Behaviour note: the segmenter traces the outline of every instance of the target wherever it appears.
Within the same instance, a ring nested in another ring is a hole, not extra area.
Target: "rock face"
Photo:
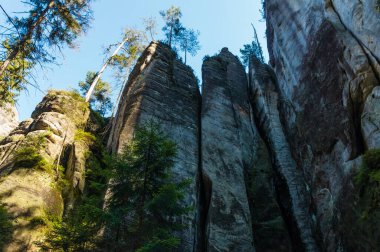
[[[253,158],[255,150],[254,145],[257,140],[257,132],[252,124],[247,89],[247,81],[244,69],[237,57],[231,54],[225,47],[219,55],[205,61],[202,68],[202,175],[205,186],[207,211],[206,228],[206,251],[254,251],[253,242],[252,225],[245,181],[245,171],[253,166]]]
[[[64,207],[64,202],[60,188],[58,177],[64,175],[57,172],[57,168],[63,156],[64,149],[74,143],[74,139],[77,129],[83,128],[89,115],[88,105],[77,95],[63,91],[61,92],[50,92],[37,107],[33,113],[32,118],[20,123],[5,139],[0,142],[0,202],[11,216],[14,228],[11,243],[5,246],[4,251],[37,251],[35,242],[41,241],[48,230],[49,224],[52,218],[61,218]]]
[[[297,167],[311,196],[311,205],[300,205],[312,218],[313,222],[311,228],[315,227],[314,238],[321,251],[345,251],[347,241],[357,239],[346,235],[343,227],[349,210],[353,187],[352,176],[359,161],[358,157],[368,149],[380,147],[379,134],[379,109],[378,89],[380,77],[379,44],[379,24],[380,14],[375,0],[362,1],[334,0],[325,1],[319,0],[295,1],[287,0],[283,1],[267,0],[266,5],[268,47],[270,56],[270,62],[279,78],[275,88],[280,98],[278,106],[285,137],[289,142],[289,148],[295,163],[288,167]],[[296,215],[296,211],[289,206],[284,210]],[[305,245],[305,234],[299,234],[300,241]],[[305,250],[314,251],[311,247],[305,246]],[[297,182],[299,188],[305,186],[301,183]],[[356,244],[365,243],[362,239]],[[294,179],[299,180],[298,174]],[[362,249],[356,247],[357,252]]]
[[[112,128],[108,144],[109,148],[115,153],[120,152],[125,144],[132,138],[135,127],[140,124],[153,120],[159,123],[164,131],[177,145],[177,154],[173,171],[174,177],[180,180],[191,179],[191,183],[186,192],[185,204],[194,208],[181,222],[189,227],[181,233],[182,238],[180,251],[193,251],[196,242],[197,212],[198,207],[197,199],[199,149],[199,124],[200,96],[196,79],[190,67],[183,64],[169,47],[160,43],[152,43],[144,52],[131,75],[122,96]]]
[[[3,107],[0,108],[0,138],[2,137],[6,137],[13,129],[17,127],[18,123],[18,113],[15,107],[9,104],[8,104]]]
[[[310,203],[310,198],[307,192],[302,174],[298,168],[296,163],[292,156],[290,147],[283,130],[278,109],[279,97],[276,86],[277,80],[273,70],[268,66],[261,63],[257,58],[252,58],[250,63],[249,84],[251,96],[251,100],[258,126],[263,133],[264,137],[267,141],[273,160],[273,166],[275,171],[276,183],[275,185],[278,192],[280,205],[286,210],[286,220],[291,228],[291,234],[295,251],[317,251],[317,244],[314,237],[311,219],[311,213],[307,210]]]

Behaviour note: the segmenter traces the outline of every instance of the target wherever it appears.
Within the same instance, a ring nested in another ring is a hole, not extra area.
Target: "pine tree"
[[[30,73],[30,71],[33,66],[31,62],[26,59],[21,56],[23,55],[17,55],[9,64],[7,68],[3,73],[2,79],[0,81],[0,108],[6,103],[14,103],[15,99],[19,92],[23,90],[28,82],[26,78]],[[9,44],[9,40],[4,40],[2,46],[5,50],[4,54],[8,56],[11,51]]]
[[[254,32],[254,38],[251,44],[246,44],[242,46],[245,48],[241,49],[240,48],[241,58],[243,62],[243,65],[248,66],[249,60],[251,56],[258,58],[263,64],[265,60],[264,59],[262,48],[260,42],[259,42],[255,27],[252,25]]]
[[[9,37],[9,51],[4,58],[0,59],[0,86],[4,86],[12,87],[12,85],[7,84],[6,71],[16,61],[18,57],[23,60],[26,60],[32,64],[38,64],[55,61],[55,57],[51,53],[54,47],[60,50],[65,45],[74,46],[74,42],[77,37],[88,28],[91,17],[90,0],[28,0],[24,1],[30,8],[27,16],[20,18],[16,17],[9,20],[18,32],[18,36]]]
[[[184,188],[189,185],[187,180],[179,183],[173,183],[171,176],[171,171],[176,153],[176,145],[164,135],[158,124],[151,121],[142,127],[137,128],[133,140],[127,145],[114,163],[114,174],[110,188],[111,194],[109,205],[110,223],[115,232],[112,243],[120,245],[119,249],[123,249],[127,251],[167,251],[178,246],[180,241],[173,233],[180,230],[184,227],[174,220],[190,210],[181,204],[184,197]]]
[[[149,18],[147,18],[143,19],[144,24],[146,32],[149,33],[151,41],[155,41],[155,39],[154,38],[157,33],[156,29],[157,23],[155,19],[151,17]]]
[[[106,50],[107,55],[113,49],[113,53],[107,59],[101,68],[97,73],[86,94],[86,102],[90,101],[91,97],[98,82],[105,69],[110,65],[118,70],[117,75],[125,77],[129,72],[129,70],[136,62],[138,57],[143,50],[144,46],[143,42],[145,37],[145,34],[138,30],[134,29],[126,28],[123,34],[123,38],[121,42],[114,44],[110,45]]]
[[[111,88],[109,83],[104,81],[100,78],[95,88],[93,95],[90,100],[89,102],[92,109],[97,112],[103,117],[111,110],[113,105],[111,101]],[[79,82],[79,86],[82,94],[85,95],[89,89],[91,84],[95,78],[97,73],[93,72],[88,72],[85,81],[83,81]]]
[[[181,23],[180,22],[180,18],[182,17],[182,13],[179,7],[173,6],[171,6],[168,10],[164,11],[160,11],[160,15],[161,15],[165,22],[165,26],[162,29],[167,39],[167,42],[171,48],[173,46],[178,42],[177,38],[178,38],[183,28]]]
[[[198,32],[200,31],[195,31],[192,29],[185,29],[185,28],[181,31],[180,40],[180,49],[185,52],[185,65],[187,61],[187,53],[190,53],[190,55],[195,56],[198,50],[199,52],[200,48],[198,37],[200,33]]]

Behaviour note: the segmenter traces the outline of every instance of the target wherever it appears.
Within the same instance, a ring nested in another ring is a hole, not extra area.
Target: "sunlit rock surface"
[[[181,246],[179,251],[193,251],[196,243],[196,231],[198,219],[197,213],[198,205],[197,199],[199,148],[199,123],[200,95],[196,79],[191,68],[183,64],[169,47],[160,43],[151,43],[140,58],[130,77],[124,90],[112,128],[108,144],[113,153],[119,153],[123,147],[132,137],[136,126],[152,120],[160,124],[163,130],[177,145],[177,154],[173,170],[174,178],[179,180],[190,179],[191,183],[186,191],[185,205],[193,207],[191,211],[181,222],[187,226],[185,230],[181,232]]]
[[[57,173],[59,164],[65,149],[73,143],[76,130],[85,126],[89,113],[88,105],[76,94],[63,91],[51,91],[37,107],[33,113],[32,118],[24,121],[5,138],[0,143],[0,201],[12,218],[13,230],[11,243],[4,247],[4,251],[37,251],[36,242],[42,241],[51,224],[49,223],[54,219],[61,218],[64,210],[64,202],[58,179],[64,174]]]
[[[0,108],[0,138],[3,137],[7,136],[18,124],[18,114],[17,109],[13,106],[9,104],[4,105],[6,106]]]

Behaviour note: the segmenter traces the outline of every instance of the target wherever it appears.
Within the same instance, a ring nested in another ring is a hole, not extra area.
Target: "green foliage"
[[[168,43],[170,47],[175,47],[175,44],[178,43],[179,36],[183,28],[180,19],[182,17],[182,13],[179,7],[173,6],[171,6],[168,10],[164,11],[160,11],[160,15],[161,15],[165,23],[165,25],[162,29],[167,39],[166,43]]]
[[[114,70],[114,75],[118,81],[120,83],[124,82],[126,78],[136,63],[138,58],[144,50],[146,46],[145,42],[146,36],[143,32],[132,28],[125,28],[123,35],[123,40],[126,41],[121,49],[117,54],[110,58],[109,64]],[[108,54],[112,50],[120,44],[118,43],[109,45],[105,53]],[[150,29],[153,34],[154,24],[150,23],[146,29]]]
[[[99,242],[98,232],[104,224],[106,218],[106,214],[103,210],[103,203],[104,195],[110,175],[108,166],[111,161],[102,144],[95,135],[79,130],[75,134],[75,141],[83,141],[89,144],[91,150],[86,161],[86,185],[85,192],[80,201],[76,203],[76,207],[71,211],[61,220],[54,220],[51,230],[47,235],[46,239],[42,243],[38,244],[40,248],[44,250],[63,251],[93,251],[99,246]]]
[[[261,61],[263,64],[264,62],[264,60],[262,48],[257,36],[256,30],[253,26],[254,32],[254,38],[251,44],[245,44],[241,50],[240,48],[241,57],[243,64],[243,65],[247,67],[249,65],[249,61],[251,57],[255,57]]]
[[[15,153],[15,160],[14,158],[15,163],[14,166],[18,168],[24,168],[39,169],[45,171],[51,172],[52,170],[52,165],[40,154],[36,148],[32,147],[26,147],[18,149]]]
[[[14,103],[15,99],[19,92],[25,89],[25,85],[29,82],[26,80],[26,76],[29,75],[30,69],[32,68],[33,64],[29,61],[23,58],[22,55],[17,55],[10,63],[1,76],[0,81],[0,106],[2,106],[6,103]],[[9,55],[11,51],[8,40],[2,41],[2,45],[4,52],[6,58]],[[0,64],[2,64],[4,60],[0,59]]]
[[[40,170],[45,171],[50,173],[53,169],[53,165],[48,161],[41,155],[40,150],[45,147],[46,143],[46,139],[47,134],[42,134],[37,136],[29,137],[24,145],[16,150],[14,156],[14,167],[19,168],[27,168]]]
[[[91,144],[93,144],[97,140],[96,136],[89,132],[82,130],[77,130],[75,133],[74,140],[77,141],[82,141],[90,145]]]
[[[380,222],[380,149],[373,149],[367,151],[363,156],[363,163],[359,171],[355,177],[355,184],[358,189],[358,197],[357,202],[354,202],[352,206],[352,221],[349,221],[348,225],[344,226],[349,236],[356,239],[350,239],[346,242],[351,246],[355,246],[351,248],[351,250],[370,251],[376,251],[380,244],[380,228],[379,230]],[[359,240],[361,244],[356,244]]]
[[[377,0],[375,8],[379,13],[380,11],[380,0]]]
[[[262,19],[265,20],[266,20],[266,0],[261,0],[261,3],[262,7],[260,11],[261,15],[262,15]]]
[[[183,228],[181,224],[174,221],[189,211],[189,207],[184,207],[181,203],[184,197],[184,190],[188,185],[189,181],[182,181],[178,183],[173,182],[171,176],[171,170],[174,164],[174,158],[176,154],[176,145],[164,135],[158,124],[151,121],[142,127],[137,128],[133,140],[125,146],[120,156],[116,157],[113,163],[113,173],[110,185],[111,195],[109,205],[109,213],[108,225],[117,232],[112,242],[118,249],[144,251],[167,251],[178,246],[180,240],[172,233]]]
[[[199,34],[200,35],[199,31],[194,31],[193,29],[189,29],[183,28],[181,31],[179,38],[180,42],[180,49],[185,52],[185,65],[186,63],[187,57],[187,53],[188,53],[193,56],[195,56],[198,51],[200,50],[200,46],[198,38]]]
[[[180,19],[183,16],[179,7],[173,6],[166,11],[161,11],[160,14],[165,21],[165,25],[162,29],[164,32],[167,40],[163,42],[167,43],[176,53],[179,49],[185,52],[185,64],[187,60],[187,53],[193,56],[200,50],[200,46],[198,38],[200,33],[192,29],[188,29],[181,24]]]
[[[111,94],[111,88],[109,83],[99,79],[91,97],[89,102],[92,109],[100,114],[104,117],[106,113],[110,111],[111,110],[113,105],[110,98]],[[87,95],[86,94],[95,78],[97,74],[94,72],[88,72],[86,76],[86,80],[84,81],[79,82],[79,86],[81,91],[83,95]]]
[[[155,40],[154,37],[157,33],[156,29],[157,23],[155,19],[151,17],[149,18],[144,18],[143,20],[145,28],[145,32],[149,33],[151,40],[153,41]]]
[[[1,85],[3,89],[8,91],[1,94],[9,100],[13,99],[14,93],[19,91],[24,88],[25,80],[28,70],[32,65],[55,62],[55,58],[53,55],[54,48],[60,50],[62,46],[67,45],[73,47],[75,39],[89,27],[89,23],[92,17],[90,6],[91,0],[28,0],[23,1],[29,8],[28,12],[12,18],[9,16],[8,23],[9,30],[13,29],[18,32],[12,32],[6,39],[7,46],[2,49],[0,61],[1,62],[0,69]]]
[[[0,250],[1,250],[3,246],[7,244],[10,240],[12,236],[12,232],[13,226],[11,221],[11,217],[8,213],[4,206],[0,205]]]

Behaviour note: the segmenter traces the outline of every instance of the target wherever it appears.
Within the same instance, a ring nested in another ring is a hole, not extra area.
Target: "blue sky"
[[[201,78],[201,71],[202,60],[205,55],[213,55],[226,46],[235,54],[239,55],[239,50],[243,44],[248,43],[252,40],[253,34],[251,23],[255,25],[264,50],[264,55],[268,60],[265,35],[265,22],[260,22],[261,18],[259,10],[261,6],[260,0],[241,0],[237,1],[227,0],[166,0],[162,1],[156,0],[96,0],[93,5],[94,17],[91,29],[77,41],[78,48],[73,49],[65,48],[62,56],[58,57],[58,65],[51,65],[44,69],[35,69],[34,73],[39,87],[42,91],[29,87],[28,92],[23,92],[18,98],[17,106],[21,120],[28,118],[48,89],[69,89],[76,88],[79,81],[84,79],[87,71],[98,71],[102,64],[104,59],[103,51],[104,47],[119,40],[124,27],[142,28],[142,18],[147,17],[155,17],[158,22],[159,39],[162,38],[161,29],[163,23],[159,15],[159,11],[168,9],[172,5],[179,6],[183,14],[182,23],[187,27],[200,30],[200,37],[201,49],[196,56],[188,58],[188,64],[193,67],[197,76]],[[25,10],[25,6],[21,4],[19,0],[0,0],[0,4],[9,12]],[[108,71],[103,78],[107,81],[113,82],[111,75]],[[4,23],[4,17],[0,17],[0,21]]]

